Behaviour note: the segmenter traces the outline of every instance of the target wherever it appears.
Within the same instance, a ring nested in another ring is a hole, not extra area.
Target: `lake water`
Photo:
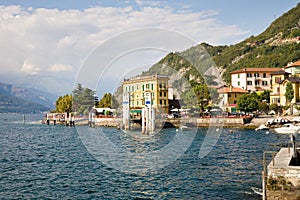
[[[76,127],[67,127],[59,125],[53,126],[42,125],[34,121],[41,119],[42,115],[27,115],[25,125],[22,121],[23,116],[16,114],[0,114],[0,199],[136,199],[262,199],[259,195],[252,192],[251,187],[261,187],[262,156],[264,151],[278,151],[282,146],[286,146],[290,136],[272,133],[258,132],[251,130],[244,130],[234,129],[232,134],[228,129],[224,129],[213,149],[203,158],[199,158],[199,149],[206,135],[207,129],[199,129],[193,141],[187,150],[178,159],[159,170],[150,171],[143,173],[122,172],[113,166],[102,162],[89,152],[89,148],[84,144]],[[102,128],[98,127],[92,130],[95,135],[99,131],[103,131],[114,144],[122,144],[130,153],[150,152],[160,148],[171,142],[177,133],[175,129],[165,129],[153,137],[145,138],[136,138],[112,128]]]

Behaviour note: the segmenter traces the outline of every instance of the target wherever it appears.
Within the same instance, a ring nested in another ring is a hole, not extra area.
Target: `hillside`
[[[9,112],[18,113],[37,113],[46,111],[50,110],[54,108],[55,97],[56,96],[45,92],[37,91],[39,90],[25,88],[13,86],[14,85],[4,83],[0,83],[0,113],[11,113]]]
[[[253,36],[235,45],[224,47],[215,47],[207,45],[206,50],[211,54],[216,65],[225,69],[223,77],[226,82],[230,82],[230,78],[229,73],[234,70],[249,67],[276,67],[281,68],[287,65],[288,62],[300,60],[300,3],[297,6],[281,16],[273,22],[271,24],[265,31],[257,36]]]
[[[204,74],[205,70],[214,65],[219,71],[223,73],[223,80],[228,83],[230,82],[230,77],[229,73],[234,70],[249,67],[274,67],[283,68],[288,62],[300,60],[300,2],[296,7],[284,14],[273,22],[271,24],[266,30],[257,36],[252,36],[237,44],[229,46],[214,46],[204,43],[198,45],[179,53],[171,53],[156,64],[151,67],[148,71],[143,73],[142,75],[147,75],[167,71],[166,68],[172,68],[180,77],[179,79],[184,78],[189,81],[195,81],[199,83],[203,82]],[[207,84],[213,84],[213,73],[209,75],[205,74]],[[193,65],[197,69],[201,68],[201,72],[202,76],[193,69]]]
[[[42,105],[49,108],[49,109],[53,109],[54,107],[54,103],[57,98],[57,96],[56,95],[45,92],[30,88],[17,87],[13,85],[0,82],[0,94],[3,94],[15,97],[22,99]]]
[[[44,112],[49,110],[49,108],[42,105],[19,98],[9,95],[1,93],[0,94],[0,113],[25,113],[23,114],[32,113],[39,113]]]

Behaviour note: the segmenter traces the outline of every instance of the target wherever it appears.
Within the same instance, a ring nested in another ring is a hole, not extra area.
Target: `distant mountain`
[[[10,84],[2,83],[0,83],[0,112],[5,112],[28,113],[34,113],[41,112],[54,109],[54,103],[57,97],[57,96],[54,95],[46,92],[39,91],[34,89],[18,87],[14,86]]]
[[[249,67],[276,67],[281,68],[287,65],[287,63],[295,61],[300,59],[300,3],[295,7],[277,19],[262,33],[257,36],[252,36],[237,44],[228,46],[213,46],[206,43],[199,44],[179,53],[170,53],[163,58],[158,63],[153,65],[150,69],[141,75],[148,75],[163,72],[168,73],[172,69],[178,74],[177,79],[185,78],[186,80],[200,83],[203,81],[203,77],[206,76],[206,82],[210,82],[208,84],[214,84],[213,73],[209,73],[203,75],[205,70],[212,66],[219,71],[214,73],[222,73],[223,80],[228,83],[230,82],[230,72],[234,70]],[[181,81],[174,82],[176,87],[180,90],[184,89],[184,83]],[[202,70],[200,74],[196,72],[191,63],[194,65],[201,66]],[[203,47],[206,51],[206,53],[203,52]],[[207,57],[207,53],[211,56]]]
[[[0,113],[25,113],[23,114],[31,113],[39,113],[44,112],[49,110],[49,108],[40,104],[28,101],[11,95],[3,94],[0,93]]]

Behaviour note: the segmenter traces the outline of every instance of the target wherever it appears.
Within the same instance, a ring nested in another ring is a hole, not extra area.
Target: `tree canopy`
[[[83,88],[81,84],[78,84],[76,89],[73,90],[73,109],[75,113],[87,115],[88,113],[94,105],[95,103],[95,91],[92,90],[88,88]]]
[[[252,93],[250,94],[245,94],[241,95],[237,101],[237,109],[243,111],[247,112],[251,112],[256,111],[259,107],[258,101],[258,97],[256,93]]]
[[[293,87],[291,82],[287,82],[286,86],[286,90],[285,95],[287,102],[290,104],[292,100],[294,97],[294,92]]]
[[[73,100],[72,95],[68,95],[68,94],[64,96],[59,96],[59,97],[56,102],[56,112],[63,113],[68,112],[66,113],[71,113],[72,111],[72,102]]]
[[[111,93],[107,93],[103,95],[103,96],[99,101],[98,103],[97,101],[97,106],[95,107],[104,108],[116,108],[118,107],[118,103],[115,98]]]

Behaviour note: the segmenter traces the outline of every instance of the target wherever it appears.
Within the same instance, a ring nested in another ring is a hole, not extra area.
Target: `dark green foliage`
[[[271,110],[275,110],[273,111],[278,112],[279,108],[280,107],[276,104],[278,103],[274,103],[270,105],[269,108]]]
[[[212,88],[210,88],[205,84],[196,84],[194,83],[192,87],[188,90],[182,94],[182,99],[184,103],[185,106],[191,108],[195,106],[199,107],[201,112],[202,112],[207,108],[209,101],[213,100],[211,101],[215,102],[217,100],[218,96],[216,89]]]
[[[119,106],[117,101],[114,96],[110,93],[106,93],[98,103],[99,104],[95,107],[102,108],[117,108]]]
[[[286,86],[286,90],[285,95],[287,102],[290,104],[292,100],[294,97],[294,92],[293,87],[291,83],[292,82],[287,82]]]
[[[61,113],[66,113],[64,112],[71,113],[72,111],[72,102],[73,100],[72,95],[66,95],[64,96],[59,96],[59,97],[56,102],[56,112]]]
[[[259,106],[258,105],[258,97],[256,93],[253,93],[249,94],[245,94],[241,95],[239,99],[237,101],[237,109],[243,111],[248,112],[252,112],[258,110]]]
[[[78,84],[77,88],[73,90],[73,111],[79,114],[84,114],[84,115],[88,114],[88,113],[94,105],[95,104],[95,100],[94,98],[95,92],[88,88],[83,88],[81,84]]]
[[[238,69],[255,67],[259,68],[264,66],[268,68],[273,67],[283,68],[289,62],[300,60],[300,44],[295,43],[278,45],[270,45],[276,39],[282,39],[296,37],[300,35],[300,3],[297,6],[276,20],[261,34],[255,37],[253,36],[235,45],[227,46],[212,47],[206,44],[203,45],[213,58],[216,65],[226,69],[225,73],[223,75],[223,79],[228,83],[230,83],[230,72]]]

